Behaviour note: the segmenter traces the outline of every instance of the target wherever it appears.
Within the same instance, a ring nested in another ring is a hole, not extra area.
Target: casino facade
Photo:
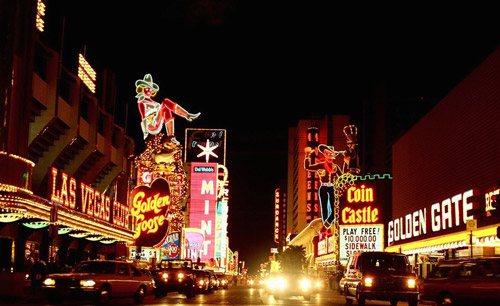
[[[500,135],[500,49],[497,49],[449,93],[412,128],[395,143],[392,150],[393,162],[392,216],[386,226],[387,236],[386,251],[402,252],[408,254],[413,264],[418,268],[421,275],[425,276],[440,259],[476,256],[500,255],[500,240],[497,233],[500,222],[500,208],[498,204],[500,189],[500,144],[498,140]]]

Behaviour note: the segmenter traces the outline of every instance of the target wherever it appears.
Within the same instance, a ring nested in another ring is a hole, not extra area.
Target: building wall
[[[484,211],[484,193],[499,185],[500,172],[500,49],[497,49],[478,67],[429,112],[410,130],[395,143],[392,150],[393,162],[393,201],[392,218],[398,218],[423,207],[429,209],[431,205],[459,193],[473,188],[479,190],[479,205]],[[496,222],[495,218],[480,218],[479,225]],[[426,237],[433,236],[429,232]],[[465,229],[465,225],[459,229]]]

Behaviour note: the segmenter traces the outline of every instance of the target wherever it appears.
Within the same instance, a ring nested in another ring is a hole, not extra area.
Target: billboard
[[[222,129],[193,129],[187,128],[185,135],[185,162],[194,162],[217,163],[225,166],[226,134],[226,130]]]
[[[370,225],[340,225],[340,257],[339,259],[341,264],[346,264],[349,256],[352,254],[359,252],[364,252],[383,251],[384,245],[383,241],[384,233],[384,224],[372,224]]]
[[[215,258],[215,238],[216,234],[215,229],[216,224],[217,194],[218,166],[216,163],[199,163],[193,162],[191,165],[191,195],[189,207],[189,227],[201,229],[204,236],[204,241],[200,256],[201,261],[206,262]]]
[[[169,184],[165,179],[159,178],[154,181],[150,186],[145,185],[139,186],[133,189],[130,195],[131,203],[131,214],[135,219],[135,245],[149,247],[158,247],[165,241],[169,226],[168,216],[174,214],[171,210],[171,201]]]

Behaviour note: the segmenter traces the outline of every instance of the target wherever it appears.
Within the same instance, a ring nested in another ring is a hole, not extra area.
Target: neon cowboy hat
[[[324,144],[320,144],[318,147],[319,152],[323,154],[325,154],[324,151],[327,151],[329,153],[334,153],[336,157],[341,152],[335,151],[334,146],[329,146]]]
[[[138,87],[147,87],[153,90],[154,91],[159,91],[159,86],[155,83],[153,81],[151,74],[146,74],[142,80],[140,79],[135,82],[135,86]]]

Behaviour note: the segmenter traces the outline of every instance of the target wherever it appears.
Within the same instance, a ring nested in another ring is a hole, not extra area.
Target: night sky
[[[157,100],[169,97],[191,113],[202,112],[200,118],[190,124],[178,116],[175,122],[177,139],[184,141],[184,128],[227,128],[227,163],[230,183],[229,226],[230,249],[238,251],[254,273],[259,263],[267,260],[269,248],[273,246],[273,193],[280,180],[286,178],[288,127],[317,114],[351,114],[356,125],[363,101],[369,100],[373,84],[384,84],[390,107],[389,126],[404,129],[439,100],[499,46],[499,23],[493,7],[425,7],[420,3],[413,7],[376,7],[340,6],[329,1],[261,1],[225,0],[155,1],[77,1],[45,0],[47,5],[46,30],[41,37],[51,48],[58,49],[61,44],[62,14],[67,16],[64,30],[63,55],[64,65],[75,74],[77,54],[85,52],[86,58],[99,75],[103,68],[116,72],[117,92],[116,120],[136,140],[136,154],[140,154],[144,148],[135,96],[134,82],[149,72],[160,87]]]

